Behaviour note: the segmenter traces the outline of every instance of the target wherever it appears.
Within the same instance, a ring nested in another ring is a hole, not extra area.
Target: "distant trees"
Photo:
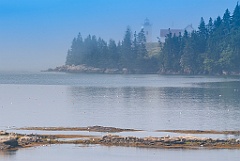
[[[97,40],[96,36],[89,35],[84,41],[80,33],[77,37],[73,39],[71,47],[67,55],[66,61],[66,65],[78,65],[83,64],[94,67],[103,68],[114,68],[121,69],[125,68],[127,70],[131,73],[156,73],[158,69],[158,61],[154,58],[149,58],[146,47],[146,39],[143,28],[137,35],[136,31],[133,36],[130,27],[127,27],[124,37],[123,41],[118,43],[111,39],[108,43],[99,37]]]
[[[170,32],[167,36],[164,44],[160,53],[161,63],[160,65],[161,71],[168,73],[200,74],[220,74],[227,73],[240,72],[240,7],[237,3],[232,16],[227,8],[222,18],[218,16],[214,23],[211,17],[209,20],[207,25],[202,17],[197,31],[190,33],[185,32],[183,36],[180,33],[180,36],[172,35]]]
[[[101,68],[116,68],[122,70],[124,68],[131,73],[158,73],[156,72],[174,74],[212,74],[235,73],[240,73],[240,7],[237,3],[232,15],[228,9],[224,13],[223,17],[218,17],[214,20],[210,17],[207,25],[202,17],[197,30],[190,33],[186,31],[177,35],[170,33],[166,37],[165,42],[160,44],[161,50],[158,55],[153,56],[149,56],[146,46],[146,39],[143,28],[139,33],[135,32],[133,34],[129,26],[127,28],[124,35],[123,41],[117,43],[113,40],[107,42],[100,38],[89,35],[87,38],[83,39],[80,33],[76,38],[73,39],[71,47],[68,52],[66,60],[66,65],[76,65],[85,64],[89,66]]]

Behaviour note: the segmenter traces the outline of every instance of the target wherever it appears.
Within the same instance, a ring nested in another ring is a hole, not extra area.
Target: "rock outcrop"
[[[32,135],[27,136],[26,134],[25,136],[18,134],[20,135],[18,135],[14,133],[8,133],[4,131],[0,131],[0,150],[5,150],[17,148],[26,146],[30,144],[42,142],[42,137],[35,135],[30,136]]]
[[[2,150],[14,148],[18,146],[17,135],[16,135],[12,133],[9,133],[11,134],[4,132],[6,131],[0,131],[0,150]]]
[[[118,69],[113,68],[109,69],[111,68],[99,68],[88,66],[84,64],[81,65],[65,65],[57,67],[53,69],[51,69],[51,68],[45,71],[50,72],[61,72],[78,73],[97,73],[114,74],[120,74],[124,72]]]

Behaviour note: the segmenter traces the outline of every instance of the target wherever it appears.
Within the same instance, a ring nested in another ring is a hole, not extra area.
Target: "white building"
[[[150,24],[150,22],[148,18],[146,18],[143,25],[144,30],[146,38],[146,42],[152,42],[152,24]]]

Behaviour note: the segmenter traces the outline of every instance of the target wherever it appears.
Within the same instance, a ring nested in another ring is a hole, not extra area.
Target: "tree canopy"
[[[122,41],[117,43],[112,39],[107,42],[104,40],[90,35],[83,39],[80,33],[73,39],[71,47],[68,52],[66,60],[66,65],[79,65],[83,64],[94,67],[101,68],[107,68],[126,69],[132,73],[150,73],[189,74],[229,74],[240,73],[240,6],[237,4],[232,14],[227,8],[222,17],[218,17],[214,20],[210,17],[207,23],[201,17],[198,29],[190,33],[186,31],[177,35],[170,33],[166,36],[164,44],[160,42],[161,50],[157,55],[150,56],[146,47],[146,38],[144,33],[144,29],[142,29],[137,33],[135,30],[134,34],[128,26]]]
[[[182,37],[181,35],[177,37],[169,33],[161,50],[160,57],[164,59],[161,60],[161,70],[167,72],[174,72],[186,74],[223,74],[240,73],[240,7],[237,3],[232,16],[227,8],[222,18],[218,17],[214,21],[210,18],[207,25],[202,17],[198,29],[198,30],[191,33],[185,33]]]
[[[131,73],[156,73],[158,69],[158,61],[152,57],[149,57],[147,52],[146,45],[146,39],[143,28],[137,35],[136,31],[133,36],[133,34],[130,28],[131,27],[127,27],[124,37],[123,41],[117,43],[111,39],[108,43],[102,39],[95,36],[90,35],[86,38],[84,40],[79,32],[77,37],[73,39],[71,47],[67,55],[66,61],[66,65],[77,65],[86,64],[84,65],[100,68],[108,68],[127,69]]]

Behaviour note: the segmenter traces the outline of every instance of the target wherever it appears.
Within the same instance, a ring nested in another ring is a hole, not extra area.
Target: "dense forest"
[[[97,68],[101,68],[124,69],[128,70],[128,73],[156,73],[159,69],[159,59],[153,57],[149,57],[148,53],[146,49],[146,39],[143,28],[139,33],[134,32],[133,36],[130,27],[128,27],[125,34],[123,41],[117,43],[113,40],[110,40],[108,43],[102,39],[95,36],[89,35],[84,41],[80,33],[75,39],[74,37],[71,48],[68,52],[66,63],[66,65],[78,65],[85,64],[85,65]]]
[[[227,9],[222,17],[217,17],[214,21],[211,17],[207,24],[202,17],[198,29],[191,33],[185,32],[178,35],[172,34],[171,32],[167,35],[164,43],[158,42],[161,49],[158,54],[152,55],[150,56],[146,47],[146,39],[143,28],[139,33],[135,32],[133,34],[129,26],[125,33],[123,41],[117,43],[112,39],[108,43],[102,39],[95,36],[88,36],[87,38],[83,39],[80,33],[75,39],[74,37],[71,48],[68,52],[66,61],[66,65],[79,65],[84,64],[88,66],[99,68],[111,68],[128,70],[129,73],[154,73],[177,74],[239,74],[240,70],[240,7],[238,3],[232,13]]]

